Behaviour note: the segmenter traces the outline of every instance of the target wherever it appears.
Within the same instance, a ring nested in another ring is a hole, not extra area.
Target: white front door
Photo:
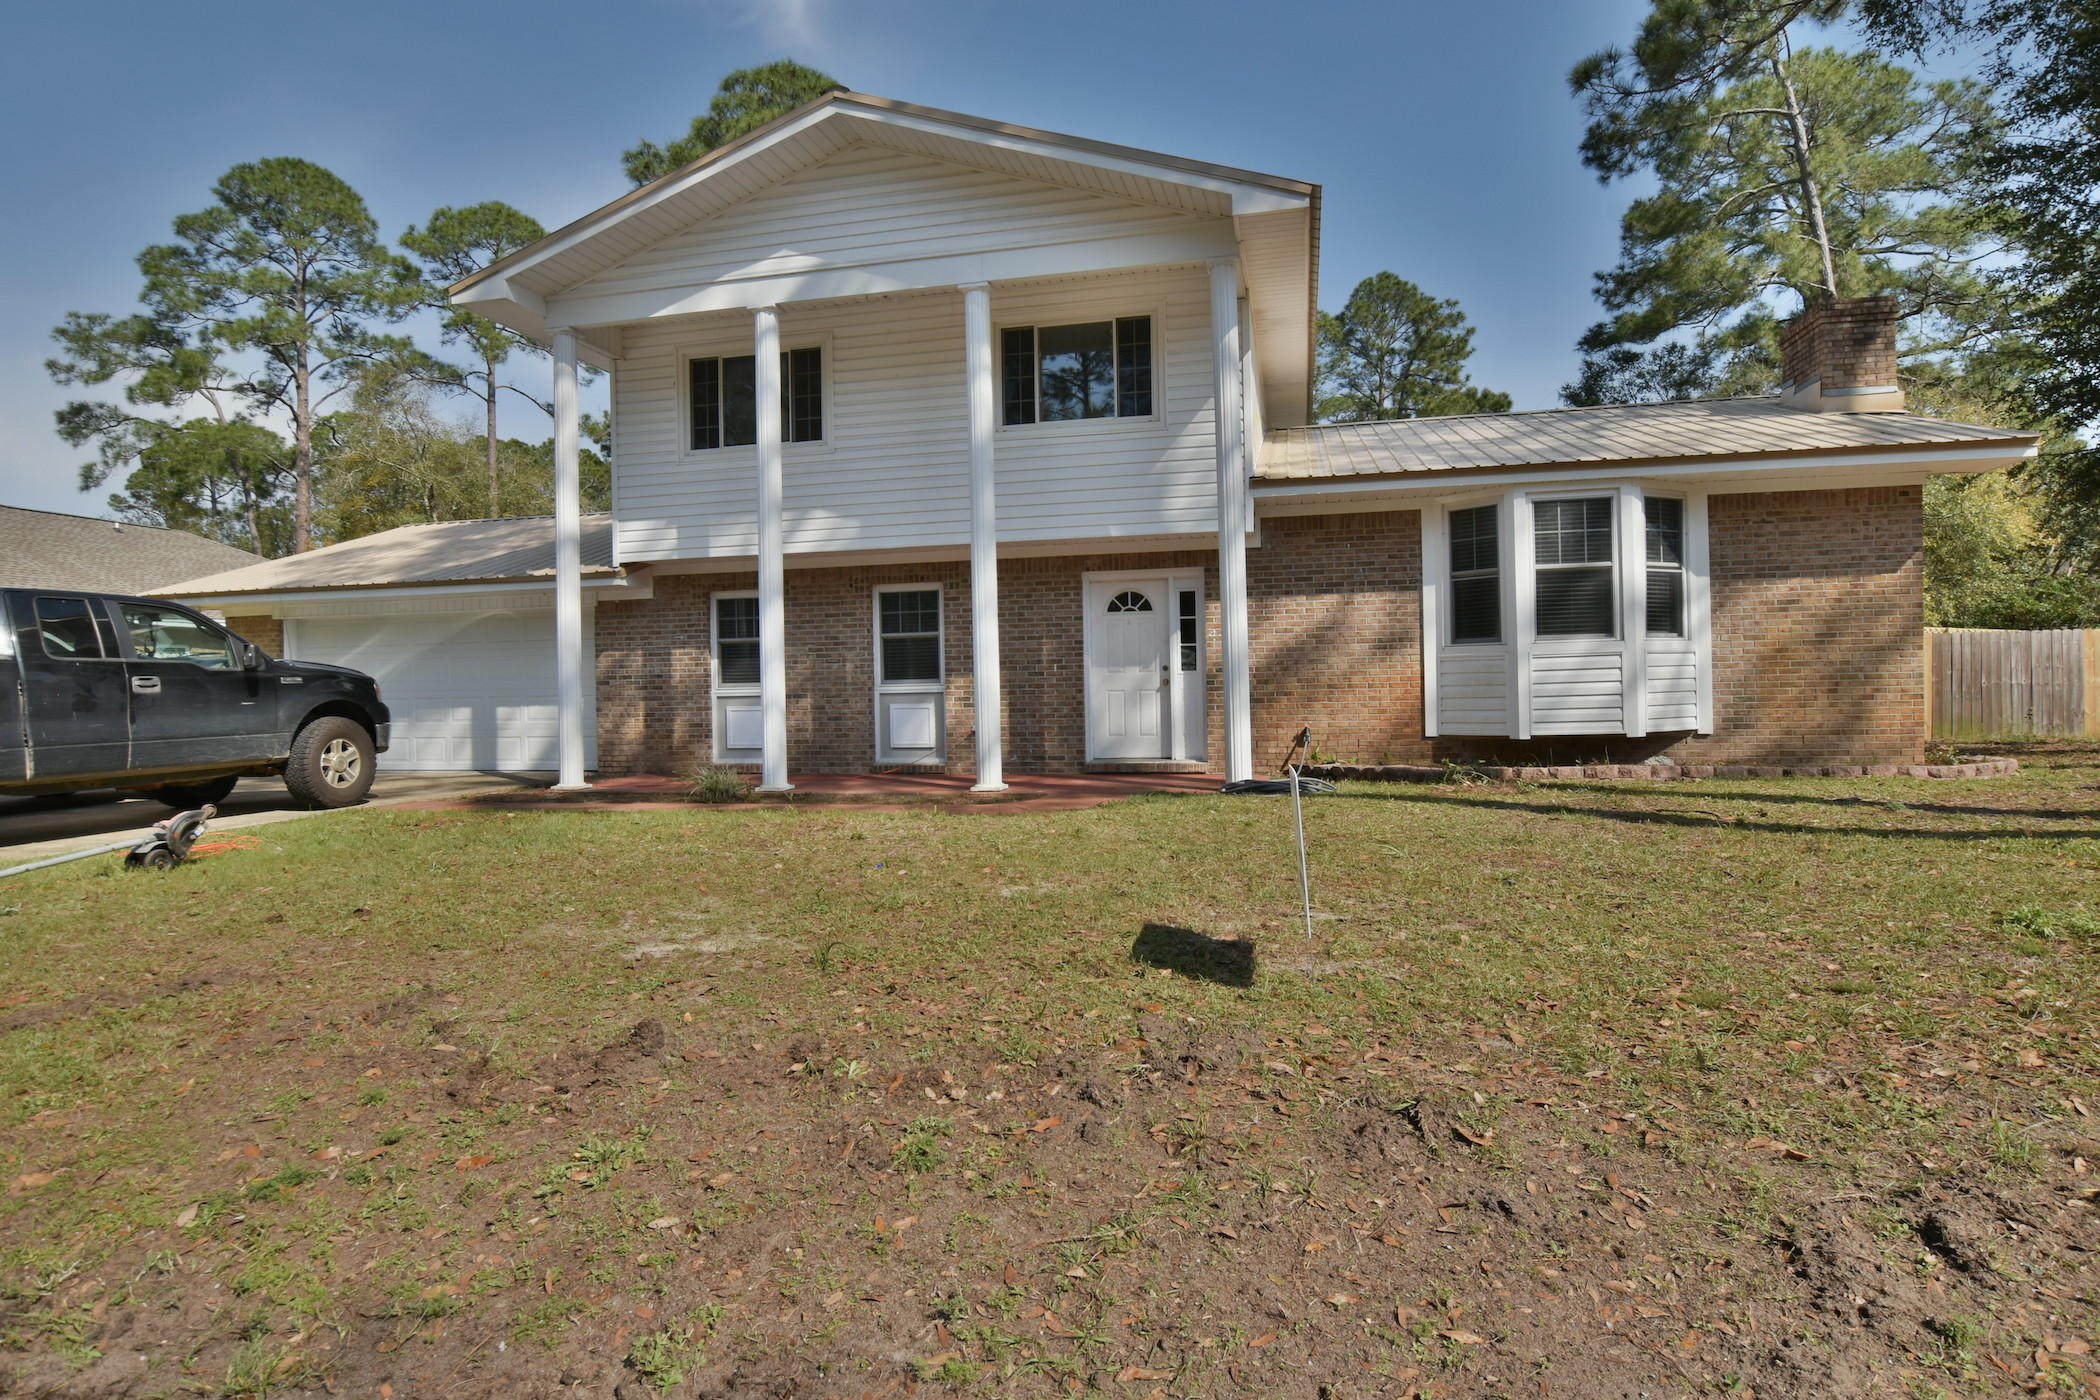
[[[1087,584],[1087,702],[1090,757],[1103,760],[1155,760],[1171,756],[1170,705],[1172,682],[1170,632],[1174,619],[1167,580],[1160,578],[1093,578]]]

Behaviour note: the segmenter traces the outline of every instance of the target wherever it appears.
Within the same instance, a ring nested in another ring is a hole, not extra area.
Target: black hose
[[[1247,779],[1227,783],[1219,790],[1223,795],[1289,795],[1293,789],[1292,779],[1285,777],[1270,779]],[[1336,791],[1335,784],[1324,779],[1302,776],[1296,780],[1298,791],[1304,796],[1333,795]]]

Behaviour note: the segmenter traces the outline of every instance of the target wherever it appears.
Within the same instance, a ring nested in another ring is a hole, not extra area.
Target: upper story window
[[[1535,616],[1538,637],[1611,637],[1615,635],[1616,601],[1614,551],[1614,497],[1534,501],[1533,509],[1534,561],[1536,569]]]
[[[1499,553],[1498,506],[1488,505],[1450,512],[1450,548],[1452,607],[1451,634],[1453,643],[1501,641],[1501,587]]]
[[[1646,631],[1651,635],[1683,636],[1685,632],[1684,504],[1680,499],[1650,496],[1644,500],[1647,574],[1646,581]]]
[[[689,448],[694,451],[756,444],[755,355],[694,358],[689,361]],[[822,351],[817,346],[784,351],[781,356],[781,401],[783,441],[794,443],[821,441],[824,437]]]
[[[1154,410],[1152,317],[1138,316],[1093,322],[1004,328],[1001,338],[1003,424],[1010,425],[1095,418],[1152,416]]]

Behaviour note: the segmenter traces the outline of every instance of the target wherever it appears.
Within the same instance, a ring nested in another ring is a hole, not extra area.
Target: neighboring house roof
[[[255,562],[254,554],[184,531],[20,507],[0,506],[0,587],[42,587],[147,595],[167,584],[210,570],[222,571]]]
[[[410,525],[238,569],[191,578],[161,591],[177,596],[201,597],[413,585],[545,581],[553,577],[555,548],[552,516],[536,516]],[[584,575],[613,575],[611,515],[600,512],[582,516],[581,561]]]
[[[1775,397],[1690,401],[1360,422],[1284,429],[1267,435],[1258,480],[1268,482],[1451,472],[1516,467],[1761,458],[1790,454],[1939,447],[2032,446],[2037,435],[1904,413],[1821,412],[1788,407]]]
[[[876,146],[977,169],[1232,221],[1240,247],[1261,374],[1277,401],[1309,404],[1312,375],[1321,191],[1315,183],[1048,131],[838,88],[571,222],[451,286],[450,299],[544,344],[562,294],[855,145]],[[617,330],[579,321],[580,355],[606,367],[618,357]]]

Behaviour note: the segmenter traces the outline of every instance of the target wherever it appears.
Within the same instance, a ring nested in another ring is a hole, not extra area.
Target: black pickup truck
[[[58,589],[0,588],[0,795],[38,796],[109,787],[135,790],[181,810],[221,801],[243,775],[281,775],[293,796],[309,807],[342,807],[362,802],[373,780],[375,755],[388,745],[389,714],[371,677],[347,668],[276,659],[192,609],[168,601]]]

